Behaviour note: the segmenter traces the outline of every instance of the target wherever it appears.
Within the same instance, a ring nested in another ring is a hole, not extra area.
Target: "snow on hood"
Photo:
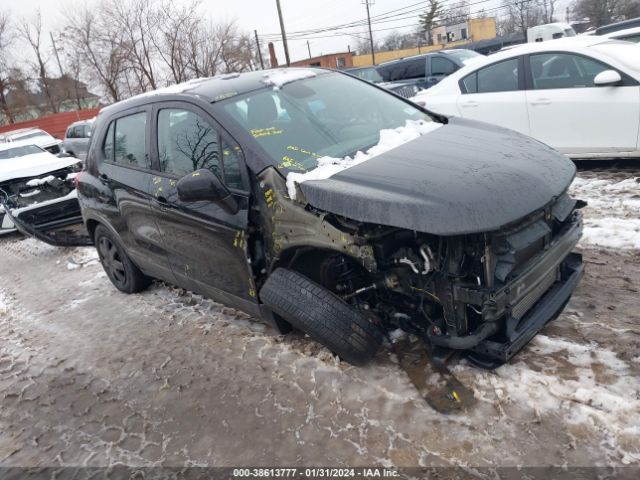
[[[276,89],[280,89],[285,85],[300,80],[316,77],[317,73],[311,70],[303,69],[282,69],[278,70],[274,70],[264,74],[262,82],[267,85],[272,86]]]
[[[45,152],[34,154],[10,159],[0,160],[0,182],[21,178],[35,177],[80,163],[79,159],[71,157],[65,158],[59,158]]]
[[[419,120],[408,120],[404,126],[393,129],[387,129],[380,131],[380,139],[377,145],[364,152],[358,151],[353,157],[337,158],[325,156],[317,160],[317,168],[304,173],[290,172],[287,176],[287,185],[288,193],[291,199],[296,199],[296,185],[311,180],[319,180],[326,179],[342,171],[357,165],[417,138],[442,126],[442,124],[431,121]]]

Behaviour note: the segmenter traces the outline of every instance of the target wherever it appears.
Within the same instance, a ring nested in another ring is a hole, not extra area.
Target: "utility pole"
[[[307,43],[309,58],[310,60],[312,57],[310,48],[310,44],[308,40],[307,40],[306,44]]]
[[[261,69],[264,70],[264,63],[261,51],[260,43],[259,41],[258,34],[257,30],[254,30],[255,38],[261,66]]]
[[[369,35],[371,50],[372,61],[373,65],[376,65],[374,46],[372,31],[370,15],[370,11],[369,7],[370,3],[372,4],[376,1],[374,0],[361,0],[366,4],[367,18],[369,31]]]
[[[50,37],[52,45],[55,55],[60,72],[61,77],[64,76],[64,73],[62,65],[59,56],[57,47],[54,40],[53,34],[54,33],[50,32]]]
[[[280,25],[285,55],[286,63],[289,68],[290,65],[290,60],[288,47],[282,12],[280,4],[280,0],[276,0],[277,7]]]

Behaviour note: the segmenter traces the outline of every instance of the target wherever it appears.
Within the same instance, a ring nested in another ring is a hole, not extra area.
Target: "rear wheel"
[[[341,358],[354,365],[363,365],[375,356],[383,340],[382,330],[362,313],[351,306],[327,289],[292,270],[278,268],[271,274],[260,291],[261,301],[271,308],[274,312],[299,329],[308,334],[315,340],[324,345]]]
[[[103,224],[96,227],[94,239],[101,263],[107,275],[116,288],[125,293],[135,293],[143,290],[149,286],[151,279],[142,273],[131,261],[109,230]]]

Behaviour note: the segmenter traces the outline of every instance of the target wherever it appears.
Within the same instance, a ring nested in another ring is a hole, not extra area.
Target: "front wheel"
[[[273,310],[272,311],[322,344],[347,362],[356,365],[363,365],[374,357],[382,344],[383,336],[381,329],[362,313],[351,306],[327,289],[294,271],[278,267],[269,277],[260,291],[260,300]]]
[[[99,225],[95,231],[94,240],[101,263],[107,275],[115,287],[119,290],[125,293],[136,293],[142,291],[150,285],[151,279],[142,273],[131,261],[112,233],[104,225]]]

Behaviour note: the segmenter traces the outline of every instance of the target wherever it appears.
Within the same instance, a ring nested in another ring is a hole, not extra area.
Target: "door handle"
[[[540,106],[549,105],[552,103],[550,99],[546,98],[540,98],[536,100],[531,102],[531,105],[536,106]]]
[[[465,108],[469,108],[478,107],[479,105],[479,103],[475,101],[468,101],[460,103],[462,104],[460,105]]]

